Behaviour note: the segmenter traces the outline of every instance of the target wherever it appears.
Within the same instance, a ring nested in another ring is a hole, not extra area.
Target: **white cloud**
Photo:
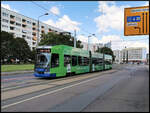
[[[91,44],[100,43],[100,41],[97,37],[93,36],[89,37],[89,39],[90,44],[93,43]],[[83,35],[77,35],[77,40],[81,40],[80,41],[88,43],[88,37]]]
[[[65,15],[61,18],[60,18],[55,22],[51,19],[50,19],[46,21],[43,22],[50,25],[51,25],[58,28],[62,29],[66,31],[69,31],[70,32],[75,30],[78,31],[81,29],[78,27],[81,23],[80,23],[76,21],[71,20],[67,15]]]
[[[13,9],[9,6],[11,5],[5,4],[1,4],[1,7],[6,8],[6,9],[11,10],[15,12],[20,12],[15,9]]]
[[[146,1],[144,5],[141,6],[149,6],[149,1]]]
[[[59,9],[55,6],[53,6],[50,10],[50,12],[55,13],[53,14],[59,15],[60,13]]]
[[[77,40],[81,40],[80,41],[88,43],[88,37],[87,37],[83,35],[77,35]]]
[[[95,18],[94,20],[96,23],[98,28],[98,32],[100,33],[103,32],[107,32],[111,30],[109,29],[114,29],[120,31],[123,29],[124,23],[124,8],[126,7],[130,7],[128,6],[116,6],[115,2],[113,1],[109,2],[111,1],[100,1],[99,4],[98,9],[99,7],[98,11],[99,11],[101,15]]]

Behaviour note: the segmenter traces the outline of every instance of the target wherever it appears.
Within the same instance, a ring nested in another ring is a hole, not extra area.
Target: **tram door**
[[[66,67],[66,73],[71,73],[71,56],[69,55],[64,55],[64,67]]]

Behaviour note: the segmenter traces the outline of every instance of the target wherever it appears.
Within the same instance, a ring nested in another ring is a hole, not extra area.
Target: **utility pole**
[[[37,35],[37,45],[38,47],[39,39],[39,17],[38,19],[38,23],[37,27],[38,25],[38,29],[37,32],[38,30]]]
[[[36,48],[38,46],[39,40],[40,39],[39,34],[39,30],[40,32],[39,27],[39,18],[45,15],[48,15],[50,13],[45,13],[45,14],[38,16],[38,20],[37,27],[38,27],[37,34],[37,41]]]
[[[91,36],[88,36],[88,52],[89,50],[89,37]]]
[[[76,30],[74,30],[74,48],[76,48]]]
[[[127,64],[128,62],[128,51],[127,49],[126,61]]]

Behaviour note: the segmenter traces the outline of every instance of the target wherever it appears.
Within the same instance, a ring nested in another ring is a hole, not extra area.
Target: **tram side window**
[[[51,66],[52,68],[60,66],[59,65],[59,54],[52,54],[51,62]]]
[[[83,65],[86,66],[89,64],[89,58],[85,57],[84,57],[83,61]]]
[[[100,58],[98,59],[99,65],[102,65],[103,64],[103,60],[104,59]]]
[[[64,55],[64,65],[66,68],[67,64],[71,64],[71,56],[69,55]]]
[[[80,56],[78,56],[78,63],[81,67],[82,63],[82,57]]]
[[[109,60],[105,60],[105,64],[108,65],[112,64],[111,63]]]
[[[77,56],[72,56],[72,66],[76,66],[77,64]]]
[[[92,60],[92,64],[97,65],[97,58],[93,58]]]

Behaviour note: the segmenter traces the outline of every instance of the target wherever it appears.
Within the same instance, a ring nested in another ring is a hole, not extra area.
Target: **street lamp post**
[[[38,27],[37,40],[37,45],[38,47],[39,39],[39,18],[45,15],[49,15],[47,14],[49,13],[45,13],[44,15],[40,15],[38,18]]]
[[[88,36],[88,52],[89,50],[89,38],[92,36]]]
[[[76,30],[73,32],[75,32],[74,35],[74,48],[76,48]]]
[[[89,50],[89,45],[90,41],[89,38],[93,36],[95,36],[95,34],[91,34],[93,35],[89,35],[88,38],[88,52]]]

